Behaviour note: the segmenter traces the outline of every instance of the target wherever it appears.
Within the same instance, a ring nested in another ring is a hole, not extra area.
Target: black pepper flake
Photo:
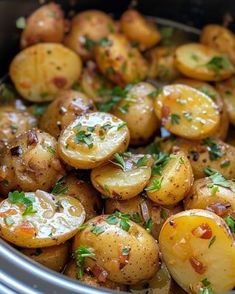
[[[169,223],[172,227],[173,226],[175,225],[175,222],[172,220],[170,220]]]
[[[21,147],[19,146],[17,146],[10,149],[10,151],[12,156],[18,156],[22,155],[23,151]]]
[[[193,161],[198,161],[198,160],[200,156],[198,152],[194,151],[190,151],[190,155],[191,155]]]

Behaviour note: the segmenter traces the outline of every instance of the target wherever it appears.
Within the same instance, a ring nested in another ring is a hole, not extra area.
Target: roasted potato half
[[[50,3],[40,7],[40,8],[35,11],[27,18],[26,25],[22,33],[21,38],[21,47],[24,48],[33,45],[37,43],[49,42],[54,43],[61,43],[63,40],[66,27],[66,23],[65,23],[63,11],[61,10],[60,6],[54,3]]]
[[[120,86],[135,82],[136,81],[145,79],[147,72],[147,63],[137,48],[133,48],[129,43],[125,36],[121,34],[115,33],[117,34],[110,34],[105,40],[105,42],[101,42],[96,45],[94,50],[95,58],[97,64],[101,72],[111,81]]]
[[[207,46],[197,43],[190,44],[186,44],[181,46],[176,49],[175,65],[180,72],[186,76],[192,78],[205,81],[220,81],[231,77],[234,72],[234,67],[226,55],[223,55],[218,51]]]
[[[217,50],[221,53],[226,54],[234,65],[235,63],[235,37],[233,33],[228,29],[227,28],[220,25],[214,24],[209,24],[204,27],[201,33],[200,40],[201,43]]]
[[[234,274],[235,268],[235,253],[234,240],[230,232],[228,227],[222,218],[211,212],[203,210],[188,210],[172,216],[165,222],[160,234],[159,243],[163,259],[174,280],[188,293],[198,293],[210,287],[211,291],[218,293],[223,293],[232,290],[235,284],[235,278]]]
[[[85,246],[92,254],[93,258],[89,258],[89,255],[84,261],[84,268],[89,267],[94,274],[97,270],[97,266],[101,270],[105,272],[105,276],[112,281],[123,284],[134,284],[152,278],[157,271],[159,266],[158,253],[158,245],[151,235],[140,226],[133,222],[125,215],[117,212],[116,214],[99,216],[91,220],[86,223],[86,228],[78,233],[75,237],[73,247],[76,256],[79,258],[79,253]]]
[[[136,10],[133,9],[129,9],[122,14],[120,21],[120,28],[121,30],[126,36],[129,40],[135,43],[137,43],[140,49],[143,50],[153,47],[155,45],[160,42],[161,36],[160,32],[157,29],[156,25],[147,20]]]
[[[0,159],[0,192],[5,196],[9,191],[19,189],[27,192],[31,191],[35,191],[38,189],[42,189],[45,191],[49,191],[55,183],[64,173],[64,169],[58,157],[57,150],[57,142],[52,136],[39,130],[33,129],[22,134],[8,144],[9,145],[2,150],[2,155]]]
[[[93,54],[93,48],[95,43],[106,37],[111,33],[116,32],[116,27],[115,23],[111,17],[102,11],[94,10],[88,10],[78,14],[73,17],[71,24],[71,30],[65,38],[64,42],[66,46],[70,48],[74,51],[85,60],[92,58]]]
[[[85,94],[72,90],[65,90],[60,92],[59,92],[54,101],[50,104],[41,118],[40,121],[39,127],[53,136],[58,138],[62,130],[69,125],[72,121],[76,119],[76,117],[82,114],[95,110],[95,106],[92,100],[88,98]]]
[[[29,248],[39,248],[52,246],[61,244],[74,236],[85,219],[85,212],[83,207],[77,199],[67,196],[54,196],[43,191],[38,190],[35,192],[31,192],[27,193],[15,191],[10,193],[7,199],[0,203],[0,225],[1,227],[0,236],[6,240],[20,247]]]
[[[72,122],[60,135],[58,143],[58,151],[61,158],[68,164],[76,168],[83,169],[90,169],[98,166],[112,158],[115,153],[125,151],[129,143],[129,131],[124,122],[111,114],[98,112],[90,113],[82,115]]]
[[[164,127],[175,135],[190,139],[199,139],[204,138],[214,133],[218,129],[220,118],[218,107],[212,99],[203,93],[191,87],[180,84],[176,84],[174,85],[164,86],[161,92],[156,96],[154,106],[157,117],[160,119]]]
[[[79,77],[81,72],[81,60],[74,52],[60,44],[46,43],[42,43],[30,47],[23,50],[17,54],[11,63],[9,73],[10,71],[10,76],[19,94],[27,100],[34,102],[44,102],[53,100],[59,91],[70,88]]]
[[[121,100],[115,107],[112,112],[115,115],[121,119],[126,122],[130,132],[130,145],[142,145],[148,142],[153,136],[160,127],[160,123],[154,111],[154,106],[153,99],[156,95],[157,91],[156,88],[149,83],[145,82],[140,82],[132,87],[128,92],[125,98],[121,99]]]
[[[115,154],[113,161],[102,166],[93,169],[91,173],[91,179],[93,186],[105,196],[108,198],[111,198],[119,200],[126,200],[132,198],[142,192],[147,184],[151,176],[151,172],[152,160],[150,156],[144,155],[129,155]]]
[[[23,254],[29,257],[35,261],[43,265],[48,268],[53,270],[59,272],[64,269],[65,266],[68,260],[69,254],[69,244],[70,243],[66,242],[65,243],[58,245],[50,247],[31,249],[32,248],[27,248],[20,250]]]

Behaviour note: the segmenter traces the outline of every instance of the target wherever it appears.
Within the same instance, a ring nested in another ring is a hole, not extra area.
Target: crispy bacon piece
[[[97,278],[99,282],[104,282],[102,283],[106,282],[106,280],[108,276],[108,272],[103,269],[102,267],[97,264],[96,264],[92,267],[91,271],[96,278]]]
[[[196,228],[192,230],[192,234],[197,237],[203,239],[211,239],[212,235],[212,231],[210,227],[207,223],[202,223],[201,225]]]
[[[189,260],[191,265],[195,271],[196,272],[199,274],[204,274],[206,270],[206,266],[205,266],[198,260],[194,257],[192,255]]]

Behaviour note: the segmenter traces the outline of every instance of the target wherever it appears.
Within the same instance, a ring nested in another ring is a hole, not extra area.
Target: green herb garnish
[[[24,29],[26,26],[26,21],[24,17],[19,17],[16,21],[16,27],[19,29]]]
[[[105,226],[103,226],[93,225],[91,229],[91,232],[96,235],[99,235],[105,231]]]
[[[87,37],[84,37],[84,45],[83,45],[86,50],[91,51],[96,44],[96,42],[95,42],[91,39]]]
[[[171,116],[171,121],[172,125],[175,125],[180,123],[180,116],[177,114],[172,113]]]
[[[232,233],[235,233],[235,220],[232,216],[228,215],[230,216],[226,216],[224,219],[227,224],[229,228]]]
[[[154,163],[152,169],[152,175],[162,175],[162,171],[163,169],[169,161],[171,159],[169,155],[170,154],[168,154],[164,152],[159,152],[158,154],[154,156]]]
[[[155,191],[160,190],[163,179],[163,177],[159,177],[161,178],[157,178],[152,181],[151,185],[148,186],[145,190],[150,192],[154,192]]]
[[[90,150],[93,146],[93,139],[91,134],[89,133],[84,132],[86,131],[78,131],[80,132],[76,133],[75,138],[75,142],[78,144],[83,143],[87,145]]]
[[[188,121],[192,121],[192,114],[193,113],[184,111],[183,114],[183,115]]]
[[[56,154],[56,152],[55,148],[54,148],[50,146],[47,147],[48,152],[49,152],[54,155]]]
[[[117,153],[115,153],[114,156],[115,161],[111,161],[112,163],[120,167],[124,172],[126,171],[126,167],[125,162],[121,154]]]
[[[234,68],[227,56],[223,56],[224,55],[220,56],[215,56],[208,62],[205,65],[208,69],[213,71],[217,73],[217,74],[222,70],[230,69],[234,69]]]
[[[216,240],[216,236],[213,236],[210,241],[208,247],[209,248],[213,245]]]
[[[133,213],[131,216],[131,220],[138,224],[140,224],[142,221],[142,219],[139,213],[137,212]]]
[[[119,224],[120,228],[121,228],[125,231],[129,231],[130,226],[129,222],[131,218],[129,214],[125,214],[118,211],[117,210],[114,214],[110,215],[106,218],[106,222],[111,225],[114,225]]]
[[[214,294],[214,292],[211,287],[211,283],[209,282],[207,278],[204,278],[201,282],[203,287],[200,288],[199,293],[200,294]]]
[[[13,192],[9,192],[8,197],[8,201],[13,204],[17,204],[24,205],[26,206],[25,210],[22,215],[25,216],[31,214],[35,214],[37,211],[33,209],[33,202],[35,202],[35,198],[32,196],[28,196],[26,197],[24,192],[15,191]]]
[[[141,167],[146,166],[148,162],[148,158],[147,155],[144,155],[144,156],[137,160],[136,165],[137,167]]]
[[[126,122],[122,122],[118,125],[117,130],[123,129],[122,128],[127,125],[127,123]]]
[[[203,140],[203,144],[206,145],[209,153],[209,156],[210,160],[214,161],[223,156],[223,153],[220,145],[215,142],[217,141],[214,141],[214,140],[210,138],[207,138]]]
[[[76,264],[78,268],[77,274],[77,278],[82,278],[84,274],[84,266],[85,258],[90,258],[95,259],[95,255],[92,248],[91,248],[84,246],[80,246],[75,250],[75,254]]]
[[[154,224],[152,219],[150,217],[147,222],[144,224],[144,228],[145,228],[147,232],[151,233],[153,227],[153,223]]]
[[[61,177],[56,183],[51,192],[51,193],[55,195],[64,194],[68,191],[68,187],[66,186],[65,185],[65,177]]]

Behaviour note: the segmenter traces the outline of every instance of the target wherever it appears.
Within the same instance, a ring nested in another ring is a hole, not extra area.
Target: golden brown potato
[[[164,127],[175,135],[190,139],[199,139],[204,138],[214,133],[218,129],[220,120],[219,110],[218,107],[212,99],[203,93],[189,86],[180,84],[173,84],[175,85],[164,86],[161,92],[157,96],[155,100],[154,107],[157,117],[161,120]]]
[[[184,84],[194,88],[202,92],[208,96],[217,104],[220,115],[220,122],[218,128],[212,135],[212,136],[222,140],[223,141],[226,139],[228,131],[229,125],[229,117],[227,109],[223,99],[221,97],[217,90],[211,85],[208,83],[196,80],[190,79],[179,79],[174,82],[177,84]]]
[[[20,247],[27,248],[39,248],[52,246],[61,244],[73,237],[79,229],[79,226],[85,221],[85,212],[83,207],[77,199],[67,196],[54,196],[38,189],[36,192],[25,193],[16,191],[9,193],[8,198],[0,203],[0,225],[1,227],[0,236],[10,242]]]
[[[148,77],[155,79],[156,78],[164,82],[170,82],[179,77],[181,75],[180,74],[176,68],[174,62],[175,59],[174,56],[176,48],[167,46],[163,47],[157,47],[153,49],[150,50],[147,54],[149,66],[148,75]]]
[[[84,273],[84,275],[78,280],[81,282],[94,287],[103,287],[107,288],[121,291],[125,291],[127,290],[125,285],[119,284],[111,281],[107,279],[106,280],[102,279],[97,279],[99,278],[92,275],[88,273]],[[78,269],[75,261],[73,259],[66,267],[64,274],[69,277],[74,279],[78,279],[77,278]]]
[[[231,77],[234,72],[234,67],[230,61],[227,56],[223,55],[218,51],[207,46],[197,43],[193,43],[189,44],[183,45],[176,49],[176,55],[175,64],[178,70],[183,74],[188,77],[200,80],[207,81],[220,81]]]
[[[22,134],[8,144],[8,146],[3,149],[2,155],[0,158],[0,191],[3,195],[7,195],[8,192],[15,189],[22,190],[27,192],[31,191],[35,191],[38,189],[42,189],[45,191],[49,191],[58,179],[64,174],[64,170],[58,157],[57,152],[57,143],[55,139],[48,134],[36,129],[33,129]]]
[[[23,50],[17,54],[11,63],[10,68],[10,76],[19,94],[27,100],[35,102],[44,102],[53,100],[56,94],[61,90],[70,88],[73,83],[78,80],[81,72],[81,66],[82,66],[80,58],[74,52],[60,44],[52,43],[42,43],[30,47]]]
[[[156,88],[149,83],[144,82],[140,82],[132,87],[128,92],[125,98],[121,99],[121,100],[115,107],[112,113],[127,123],[128,128],[130,132],[130,145],[142,145],[148,142],[153,136],[157,130],[160,126],[160,123],[154,111],[154,107],[153,98],[156,94],[155,93],[157,92]]]
[[[235,278],[234,274],[235,268],[235,254],[234,239],[230,232],[228,227],[222,218],[211,212],[203,210],[188,210],[172,216],[165,222],[161,231],[159,241],[162,256],[165,263],[174,280],[188,293],[224,293],[233,289],[235,282]],[[207,291],[210,286],[211,292]]]
[[[93,169],[91,173],[91,179],[93,186],[105,196],[108,198],[111,198],[121,200],[126,200],[134,197],[143,191],[149,180],[151,176],[151,172],[152,160],[150,156],[144,155],[134,155],[128,154],[127,156],[120,154],[115,154],[115,158],[112,162]],[[120,167],[120,162],[123,164]]]
[[[120,26],[121,30],[126,36],[129,40],[133,42],[138,44],[140,49],[143,50],[150,48],[160,42],[161,36],[160,32],[157,29],[156,25],[152,23],[145,18],[137,11],[133,9],[129,9],[122,14],[120,21]]]
[[[216,182],[216,175],[213,175],[210,177],[196,180],[188,197],[184,199],[184,204],[185,210],[192,209],[205,209],[211,211],[220,216],[223,217],[234,212],[235,212],[235,183],[231,180],[226,180],[222,181],[221,186],[213,183],[218,183],[218,180]],[[217,176],[217,179],[221,178]]]
[[[6,146],[9,141],[13,139],[20,134],[31,129],[37,125],[37,121],[35,117],[26,111],[19,110],[13,107],[7,106],[3,107],[0,107],[0,123],[1,127],[0,132],[0,150],[5,146]]]
[[[217,91],[218,91],[223,99],[228,113],[229,119],[231,124],[235,125],[235,77],[233,77],[223,82],[217,83],[216,86]]]
[[[98,166],[111,159],[116,152],[123,152],[127,149],[129,142],[129,131],[124,122],[111,114],[99,112],[94,112],[82,115],[72,122],[60,135],[58,143],[58,151],[61,158],[68,164],[76,168],[83,169],[90,169]]]
[[[85,113],[95,110],[95,107],[91,99],[90,99],[83,93],[72,90],[65,90],[60,92],[59,92],[54,101],[50,104],[41,118],[40,121],[39,127],[53,136],[58,138],[62,130],[66,127],[78,116]]]
[[[205,177],[204,169],[208,166],[218,171],[227,179],[231,179],[235,178],[235,170],[234,166],[235,162],[235,148],[232,146],[221,141],[221,140],[214,138],[207,138],[201,141],[192,141],[181,139],[177,139],[173,141],[168,139],[160,143],[159,141],[161,149],[167,152],[171,152],[173,150],[180,150],[186,153],[190,161],[195,179],[197,179]]]
[[[31,248],[23,249],[21,251],[22,253],[37,262],[52,270],[59,272],[64,268],[68,260],[69,254],[69,244],[67,241],[66,243],[50,247],[43,248],[29,249]]]
[[[233,33],[228,29],[222,26],[215,24],[211,24],[204,26],[204,27],[201,33],[200,41],[201,43],[217,50],[221,53],[226,54],[234,65],[235,63],[235,37]]]
[[[50,3],[42,6],[31,14],[27,20],[26,25],[22,33],[21,38],[21,47],[23,48],[39,43],[45,42],[60,43],[63,41],[65,29],[65,23],[63,11],[61,10],[60,6],[54,3]]]
[[[80,179],[74,175],[71,174],[65,177],[64,176],[62,187],[66,190],[64,194],[67,196],[70,196],[75,198],[79,200],[83,206],[85,210],[86,214],[86,220],[88,220],[96,216],[102,212],[102,204],[101,199],[98,192],[92,187],[92,185]]]
[[[82,12],[73,17],[71,25],[71,30],[65,38],[64,42],[66,46],[70,48],[74,51],[80,56],[84,59],[90,59],[93,55],[92,50],[96,42],[97,42],[106,37],[111,33],[116,32],[116,26],[112,18],[104,12],[96,10],[89,10]]]
[[[158,245],[151,235],[140,226],[133,222],[125,215],[118,213],[111,215],[105,215],[99,216],[91,220],[86,223],[87,226],[75,236],[73,247],[75,254],[78,260],[81,251],[85,247],[91,254],[94,258],[86,257],[85,256],[84,265],[85,270],[88,266],[95,276],[98,271],[102,271],[104,276],[112,281],[123,284],[134,284],[152,278],[157,271],[159,266],[158,253]],[[83,270],[82,265],[80,265],[80,272]]]
[[[154,202],[160,205],[164,205],[166,206],[171,205],[175,205],[185,198],[189,192],[193,183],[193,174],[192,170],[191,165],[185,153],[180,151],[175,154],[169,156],[165,165],[162,169],[161,173],[154,174],[150,180],[145,190],[147,191],[147,196]]]
[[[142,80],[146,77],[147,73],[147,63],[137,48],[132,48],[125,36],[121,34],[111,34],[106,38],[105,42],[97,44],[94,49],[95,57],[98,66],[101,71],[108,79],[121,86],[134,82],[138,80]]]

